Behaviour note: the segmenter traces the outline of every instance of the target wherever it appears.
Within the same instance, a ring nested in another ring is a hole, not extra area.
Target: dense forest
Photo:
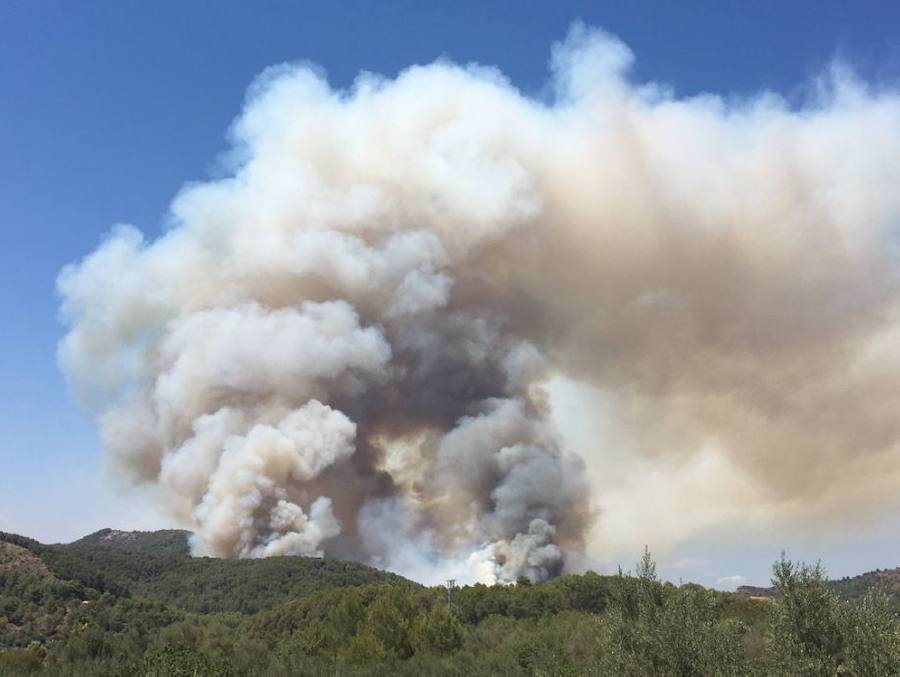
[[[523,578],[515,586],[431,588],[359,564],[326,559],[287,557],[238,561],[189,557],[184,531],[128,533],[105,530],[69,545],[45,545],[20,536],[0,533],[0,674],[66,675],[486,675],[900,675],[900,626],[892,608],[893,578],[880,573],[828,583],[822,568],[778,559],[765,598],[660,582],[648,551],[632,571],[612,575],[567,575],[536,585]]]
[[[872,590],[879,590],[887,595],[889,604],[893,611],[900,614],[900,568],[880,569],[851,577],[845,577],[826,581],[826,586],[840,597],[855,601],[862,601]],[[754,596],[774,596],[778,593],[771,587],[741,586],[736,590],[740,594]]]

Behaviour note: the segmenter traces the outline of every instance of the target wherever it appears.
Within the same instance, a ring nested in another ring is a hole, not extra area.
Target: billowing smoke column
[[[586,383],[604,396],[611,424],[628,431],[632,456],[687,469],[710,452],[723,461],[698,467],[730,469],[752,487],[739,499],[772,515],[884,503],[900,489],[900,380],[897,255],[900,220],[900,99],[892,92],[875,92],[836,69],[797,110],[772,94],[730,103],[710,95],[679,101],[662,87],[627,82],[631,53],[612,36],[578,27],[553,52],[553,100],[524,97],[495,70],[441,63],[409,69],[393,81],[365,74],[347,91],[333,91],[317,72],[301,65],[272,68],[258,79],[232,132],[234,171],[231,177],[185,188],[172,204],[171,229],[149,244],[133,227],[118,226],[97,251],[59,276],[64,315],[71,328],[60,347],[60,362],[76,391],[97,418],[113,467],[136,482],[153,483],[172,516],[194,530],[195,553],[230,558],[329,552],[413,572],[455,571],[493,581],[552,576],[564,568],[567,554],[583,552],[596,506],[583,459],[567,450],[548,418],[551,404],[542,385],[552,375]]]

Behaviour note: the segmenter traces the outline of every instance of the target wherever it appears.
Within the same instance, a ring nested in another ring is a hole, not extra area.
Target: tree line
[[[759,601],[690,584],[676,586],[659,580],[648,551],[633,571],[607,577],[592,573],[533,584],[524,579],[510,586],[463,586],[448,593],[444,588],[427,588],[397,577],[371,582],[351,580],[347,586],[327,586],[243,613],[239,610],[197,612],[197,600],[181,605],[171,599],[135,595],[115,579],[93,579],[85,560],[55,570],[79,573],[79,580],[25,570],[0,571],[0,674],[107,675],[461,675],[900,675],[900,626],[884,592],[872,591],[857,601],[840,598],[827,584],[824,569],[780,558],[773,566],[773,600]],[[316,587],[309,577],[304,589]]]

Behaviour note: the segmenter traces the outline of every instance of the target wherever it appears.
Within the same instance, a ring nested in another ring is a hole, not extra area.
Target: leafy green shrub
[[[12,649],[5,651],[0,651],[0,674],[11,674],[39,672],[43,667],[47,652],[41,643],[37,642],[31,642],[26,649]]]
[[[825,571],[818,563],[812,566],[787,560],[783,555],[773,566],[773,584],[779,597],[774,606],[771,628],[771,661],[774,669],[790,674],[816,676],[848,674],[874,676],[900,674],[900,637],[896,618],[890,610],[886,598],[877,592],[869,593],[859,604],[840,599],[826,585]]]
[[[462,646],[464,633],[463,627],[443,604],[437,603],[432,606],[431,610],[420,614],[414,623],[411,632],[411,643],[416,653],[427,654],[445,655],[457,650]]]

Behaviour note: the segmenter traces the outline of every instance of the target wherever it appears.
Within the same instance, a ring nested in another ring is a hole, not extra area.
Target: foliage
[[[0,532],[0,542],[8,541],[26,548],[38,555],[57,579],[65,580],[78,587],[73,596],[89,589],[122,597],[133,595],[163,600],[186,611],[204,613],[233,611],[248,614],[272,607],[285,600],[304,596],[325,588],[335,588],[379,582],[401,582],[401,577],[353,562],[313,557],[278,557],[250,560],[228,560],[189,557],[185,542],[185,532],[170,530],[161,532],[114,532],[104,530],[68,545],[44,545],[20,536]],[[110,533],[131,536],[137,533],[139,538],[109,538]]]
[[[771,637],[773,666],[779,670],[790,670],[793,674],[816,676],[848,674],[877,676],[900,674],[900,639],[896,617],[889,609],[885,596],[876,591],[869,593],[859,604],[842,600],[828,588],[824,569],[818,563],[812,566],[787,560],[783,554],[773,567],[773,585],[781,600],[774,607]]]
[[[120,532],[101,532],[70,546],[48,546],[5,534],[0,539],[36,554],[46,566],[0,570],[0,674],[7,675],[305,675],[581,675],[900,675],[898,622],[884,593],[872,592],[857,600],[841,599],[827,583],[823,568],[780,560],[774,564],[774,601],[758,601],[689,584],[678,586],[658,581],[654,560],[646,549],[633,574],[564,576],[547,582],[497,586],[471,585],[452,590],[428,588],[358,565],[306,558],[287,558],[241,563],[189,558],[180,548],[180,532],[122,537]],[[191,578],[197,589],[174,587],[167,566]],[[238,602],[224,603],[229,594]]]

